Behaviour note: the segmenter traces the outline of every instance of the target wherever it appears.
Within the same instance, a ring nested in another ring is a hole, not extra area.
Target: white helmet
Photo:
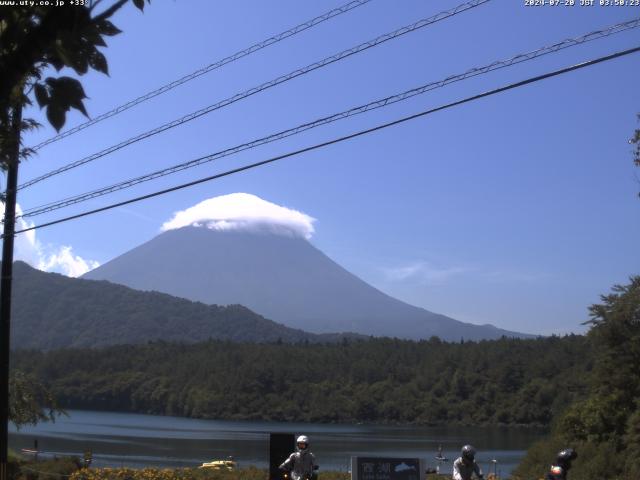
[[[296,446],[298,450],[303,451],[308,449],[309,447],[309,440],[307,436],[305,435],[301,435],[297,438],[296,442]]]

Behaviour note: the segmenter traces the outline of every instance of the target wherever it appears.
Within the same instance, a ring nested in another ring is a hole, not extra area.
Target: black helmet
[[[569,467],[572,460],[575,460],[577,457],[577,452],[571,448],[567,448],[560,451],[557,456],[557,463],[561,466]]]
[[[461,454],[464,459],[467,459],[473,461],[476,453],[476,449],[472,446],[470,445],[466,445],[462,447]]]

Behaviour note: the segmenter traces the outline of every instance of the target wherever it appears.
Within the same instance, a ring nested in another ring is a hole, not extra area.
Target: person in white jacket
[[[296,452],[293,453],[278,467],[282,470],[290,472],[292,480],[311,480],[316,477],[315,472],[317,468],[314,455],[309,450],[309,440],[307,436],[302,435],[297,438],[296,445]]]
[[[482,480],[484,477],[481,468],[475,461],[475,457],[476,451],[474,447],[470,445],[465,445],[461,451],[461,456],[453,462],[453,469],[452,480],[471,480],[474,472],[478,479]]]

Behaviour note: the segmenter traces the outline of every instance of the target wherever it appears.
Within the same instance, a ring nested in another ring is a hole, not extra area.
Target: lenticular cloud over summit
[[[184,210],[175,213],[172,219],[163,224],[162,231],[176,229],[188,226],[199,226],[221,231],[241,231],[273,233],[310,239],[314,232],[313,223],[315,219],[299,211],[280,206],[262,199],[254,195],[245,193],[234,193],[208,199]]]

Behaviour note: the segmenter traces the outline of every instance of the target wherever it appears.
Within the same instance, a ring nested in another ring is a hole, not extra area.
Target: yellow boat
[[[202,464],[199,468],[209,468],[215,470],[221,470],[232,471],[237,468],[237,464],[231,456],[228,460],[216,460]]]

